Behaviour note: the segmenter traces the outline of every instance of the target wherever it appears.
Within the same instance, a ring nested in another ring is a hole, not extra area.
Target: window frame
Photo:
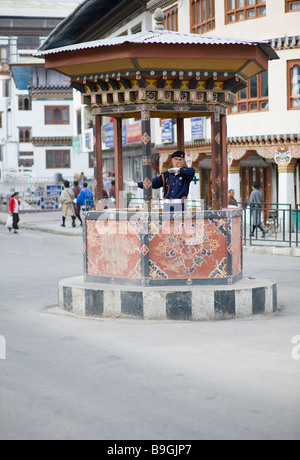
[[[68,106],[45,106],[44,111],[44,117],[45,125],[69,125],[70,123],[70,107]],[[57,110],[61,111],[60,112],[60,117],[59,122],[55,122],[54,112]],[[63,119],[63,112],[64,110],[68,110],[68,118],[65,122]],[[51,119],[50,122],[47,118],[47,111],[51,109]]]
[[[190,0],[190,12],[191,10],[190,18],[191,24],[190,29],[191,27],[191,33],[200,34],[204,33],[209,32],[215,29],[215,0]],[[199,6],[201,6],[201,19],[204,15],[204,6],[205,4],[206,19],[198,23],[199,15]],[[208,17],[209,5],[211,5],[211,17]]]
[[[70,169],[71,167],[71,150],[69,149],[60,149],[54,150],[56,149],[52,150],[46,150],[45,160],[46,162],[46,169]],[[64,167],[64,154],[68,154],[68,165]],[[62,155],[61,156],[60,166],[57,162],[56,164],[56,157],[57,153],[58,154]],[[49,166],[48,157],[51,153],[53,156],[52,162],[52,166]]]
[[[9,79],[4,79],[3,82],[3,98],[9,98],[10,96],[10,83]]]
[[[6,46],[0,46],[0,62],[3,63],[7,64],[8,62],[8,47]]]
[[[18,96],[18,110],[21,111],[31,111],[32,109],[31,98],[28,96]],[[28,101],[28,108],[26,108],[26,101]]]
[[[178,5],[176,5],[164,11],[164,16],[165,14],[164,22],[163,20],[165,30],[176,31],[177,33],[178,29]],[[171,24],[171,28],[170,26]]]
[[[23,36],[18,36],[17,43],[17,49],[20,50],[34,50],[39,48],[40,44],[40,37],[35,35],[31,36],[27,35]]]
[[[300,101],[300,91],[298,95],[293,95],[292,91],[293,87],[292,78],[292,72],[295,65],[299,66],[299,78],[300,80],[300,59],[295,59],[297,60],[291,60],[287,61],[287,110],[300,110],[300,105],[295,107],[292,106],[292,102],[296,99]],[[300,81],[299,80],[299,85],[300,85]]]
[[[290,9],[291,4],[294,3],[299,3],[300,5],[300,2],[296,0],[285,0],[285,12],[288,13],[300,12],[300,7],[299,9],[295,9],[295,10]]]
[[[269,84],[268,83],[268,91],[268,96],[262,96],[262,74],[267,73],[267,77],[269,76],[267,70],[255,76],[257,79],[257,96],[251,98],[251,78],[247,82],[247,87],[245,88],[246,92],[246,98],[241,98],[241,90],[237,94],[237,102],[236,104],[237,110],[235,111],[232,110],[234,106],[229,108],[229,115],[237,115],[261,112],[267,112],[269,109],[269,107],[265,108],[261,107],[263,103],[269,103]],[[251,104],[257,104],[257,108],[251,110]],[[241,106],[246,104],[246,110],[241,110]],[[269,78],[267,79],[269,83]]]
[[[19,128],[19,143],[31,143],[32,141],[32,132],[31,128],[27,127],[23,127]],[[25,134],[28,133],[28,136]]]
[[[266,13],[262,15],[258,13],[260,8],[265,7],[266,9],[266,1],[260,0],[253,0],[255,3],[252,5],[245,5],[248,0],[244,0],[245,2],[244,6],[238,7],[238,0],[233,0],[235,3],[235,8],[230,10],[230,0],[225,0],[225,24],[228,25],[249,20],[261,18],[266,16]],[[249,18],[247,13],[251,10],[255,10],[255,15],[250,17]],[[239,20],[238,15],[244,12],[244,18]],[[230,20],[231,15],[235,15],[235,21]]]

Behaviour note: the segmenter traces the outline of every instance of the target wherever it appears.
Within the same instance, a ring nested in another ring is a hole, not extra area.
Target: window
[[[94,166],[94,152],[90,152],[89,155],[89,168],[94,168],[95,164]]]
[[[255,112],[260,111],[267,111],[269,106],[268,101],[268,71],[264,71],[264,72],[260,74],[250,78],[247,83],[247,87],[243,89],[237,93],[237,104],[231,108],[229,112],[232,114],[237,113]]]
[[[288,110],[300,110],[300,60],[295,61],[287,61],[287,76],[288,82],[287,80],[288,94]]]
[[[70,150],[55,150],[51,151],[46,151],[46,168],[49,169],[62,169],[71,168],[70,163],[71,165],[70,158]]]
[[[167,9],[169,10],[164,11],[165,18],[164,21],[164,28],[167,30],[174,31],[178,31],[178,6],[176,6],[172,8]]]
[[[77,124],[77,133],[78,135],[82,134],[82,123],[81,110],[78,110],[76,114]]]
[[[8,61],[8,49],[5,47],[0,47],[0,62],[3,63],[7,63]]]
[[[285,0],[285,11],[287,12],[291,12],[300,11],[300,1],[290,0]]]
[[[226,24],[228,24],[240,21],[261,17],[266,15],[266,1],[258,0],[225,0],[225,4]]]
[[[18,102],[18,106],[20,111],[27,111],[31,110],[31,101],[29,97],[27,96],[19,96]]]
[[[19,142],[22,143],[30,143],[31,141],[31,128],[19,128]]]
[[[131,34],[134,34],[132,35],[142,32],[142,25],[141,23],[135,26],[131,29]]]
[[[34,161],[33,159],[25,158],[20,158],[19,157],[18,162],[19,167],[30,168],[32,168],[34,163]]]
[[[65,124],[69,124],[69,107],[58,107],[54,106],[56,107],[45,107],[45,124],[47,125],[60,124],[60,125]]]
[[[3,97],[10,97],[10,92],[9,81],[8,79],[3,81]]]
[[[214,29],[215,27],[215,0],[191,0],[191,29],[192,33],[204,33]]]
[[[30,49],[38,49],[40,44],[40,42],[39,37],[35,36],[26,36],[24,37],[18,37],[18,41],[17,43],[18,49],[23,49],[21,50]]]

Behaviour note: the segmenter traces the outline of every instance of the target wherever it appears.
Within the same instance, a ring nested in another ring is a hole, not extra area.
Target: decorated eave
[[[119,37],[89,42],[39,52],[34,55],[45,58],[46,68],[54,69],[70,77],[70,85],[81,92],[83,103],[94,107],[104,114],[122,112],[123,117],[139,111],[139,104],[152,103],[152,116],[162,117],[163,111],[180,112],[182,117],[186,111],[190,117],[193,111],[207,113],[214,104],[225,107],[236,102],[236,92],[245,87],[248,79],[268,68],[268,61],[279,58],[268,42],[247,41],[204,36],[195,34],[184,34],[163,30],[154,30],[127,37]],[[180,108],[184,103],[185,107]]]

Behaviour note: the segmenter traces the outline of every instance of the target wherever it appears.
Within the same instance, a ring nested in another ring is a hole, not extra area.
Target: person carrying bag
[[[19,208],[21,203],[19,198],[19,194],[20,193],[16,192],[11,196],[9,203],[9,208],[10,216],[12,220],[12,227],[8,227],[8,228],[10,232],[12,228],[14,229],[14,233],[17,234],[19,229],[18,222],[19,224]]]

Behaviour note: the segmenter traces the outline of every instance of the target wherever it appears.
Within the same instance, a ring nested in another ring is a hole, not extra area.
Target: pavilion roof
[[[36,57],[47,56],[53,54],[64,53],[98,48],[119,46],[127,44],[144,45],[148,44],[175,45],[235,45],[256,46],[264,53],[269,60],[278,59],[278,56],[268,41],[247,40],[232,38],[228,38],[194,34],[188,34],[165,30],[151,30],[129,36],[115,37],[108,38],[61,47],[38,52],[34,54]]]

